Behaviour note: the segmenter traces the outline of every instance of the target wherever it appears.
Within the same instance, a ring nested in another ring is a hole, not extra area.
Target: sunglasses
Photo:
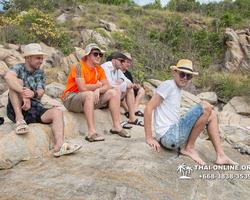
[[[184,72],[179,72],[179,76],[180,78],[184,78],[186,75],[187,79],[187,80],[191,80],[193,77],[193,75],[191,74],[187,74]]]
[[[98,54],[101,59],[103,57],[103,53],[93,52],[95,53],[91,53],[95,56],[93,57],[98,57]]]
[[[126,61],[122,59],[116,59],[118,60],[122,63],[124,63]]]

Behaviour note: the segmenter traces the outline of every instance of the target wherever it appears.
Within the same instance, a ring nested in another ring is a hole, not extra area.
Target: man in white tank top
[[[193,71],[193,66],[190,60],[183,59],[178,62],[176,66],[171,66],[173,73],[174,79],[163,82],[156,90],[152,98],[147,105],[144,111],[144,118],[146,138],[147,143],[156,151],[160,152],[160,146],[159,142],[165,147],[171,149],[180,149],[181,154],[188,156],[200,165],[204,165],[206,164],[199,156],[194,147],[196,140],[203,129],[206,126],[208,134],[217,154],[216,164],[220,164],[239,165],[229,158],[224,152],[221,146],[220,141],[218,122],[217,115],[212,109],[211,105],[207,101],[202,101],[191,109],[181,118],[179,118],[179,113],[181,101],[182,90],[192,78],[193,75],[198,75],[198,73]],[[152,129],[151,125],[152,119],[152,113],[154,110],[154,126],[156,134],[156,140],[152,138]]]

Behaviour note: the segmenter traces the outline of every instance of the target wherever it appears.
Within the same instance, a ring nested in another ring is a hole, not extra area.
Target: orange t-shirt
[[[78,88],[75,81],[75,78],[84,78],[86,84],[96,84],[98,80],[100,81],[106,79],[105,73],[103,69],[98,65],[95,66],[97,67],[93,69],[88,67],[85,61],[77,63],[73,66],[70,73],[68,77],[67,84],[65,91],[62,97],[63,98],[64,98],[67,92],[79,92]]]

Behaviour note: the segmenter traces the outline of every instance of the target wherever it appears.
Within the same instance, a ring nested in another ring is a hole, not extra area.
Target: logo
[[[184,163],[183,163],[179,165],[177,169],[177,172],[182,174],[182,176],[178,178],[183,179],[193,179],[191,176],[190,178],[191,172],[195,171],[192,169],[192,168]]]

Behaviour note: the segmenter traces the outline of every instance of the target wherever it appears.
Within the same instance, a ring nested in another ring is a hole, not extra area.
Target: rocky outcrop
[[[54,98],[61,98],[65,90],[66,86],[58,83],[53,82],[55,83],[52,83],[46,86],[45,90],[45,94],[46,94],[51,97]]]
[[[204,92],[197,95],[197,97],[198,97],[202,100],[208,101],[209,103],[214,105],[217,104],[218,100],[217,94],[214,92]]]
[[[223,70],[227,72],[234,72],[241,68],[243,68],[249,70],[250,68],[249,60],[250,58],[250,38],[249,31],[248,29],[235,31],[233,29],[227,28],[226,27],[224,34],[224,40],[227,46],[227,50],[225,56],[225,64]]]
[[[198,170],[197,165],[189,158],[185,156],[177,156],[177,152],[168,150],[162,147],[159,153],[154,151],[145,141],[144,127],[136,126],[127,131],[133,136],[129,138],[124,138],[108,133],[113,124],[109,109],[96,110],[94,114],[95,118],[95,125],[97,132],[105,137],[105,141],[96,143],[87,142],[84,138],[87,134],[87,125],[84,115],[80,113],[76,114],[68,111],[62,106],[60,99],[53,99],[45,94],[41,101],[48,107],[55,107],[64,111],[65,135],[66,141],[83,145],[79,151],[71,155],[58,158],[52,157],[54,141],[50,125],[30,124],[30,133],[23,135],[16,135],[13,129],[13,123],[6,118],[6,107],[0,108],[0,115],[5,116],[5,123],[0,126],[0,169],[0,178],[1,182],[0,199],[12,199],[16,197],[23,199],[54,199],[56,194],[57,198],[62,199],[78,198],[91,199],[189,199],[196,199],[247,199],[250,194],[249,189],[249,182],[243,178],[237,178],[236,173],[248,177],[248,170],[240,171],[226,170]],[[241,154],[250,153],[249,142],[249,131],[244,128],[243,117],[248,118],[237,113],[226,116],[227,111],[219,112],[221,142],[224,150],[232,159],[240,163],[240,167],[250,165],[249,156]],[[207,162],[207,166],[213,168],[216,159],[213,147],[205,133],[196,142],[196,149],[201,158]],[[182,111],[186,111],[192,106],[201,101],[198,97],[183,90],[182,103]],[[180,179],[183,174],[178,170],[180,166],[187,166],[191,170],[188,176],[189,180]],[[1,106],[6,106],[7,90],[0,98]],[[207,184],[214,192],[212,193],[207,190]],[[124,115],[121,115],[122,120],[126,120]],[[240,192],[235,191],[240,187]],[[146,83],[154,88],[152,84]],[[234,178],[224,178],[230,176]]]
[[[81,31],[82,39],[83,43],[87,43],[91,40],[95,42],[96,43],[97,43],[103,47],[106,47],[104,48],[108,49],[108,46],[111,41],[110,36],[109,38],[109,33],[104,29],[98,29],[102,31],[94,30],[85,29]],[[102,34],[103,33],[105,34]]]
[[[79,151],[71,155],[55,158],[51,155],[53,151],[53,138],[50,125],[34,124],[30,126],[30,132],[22,136],[15,134],[12,128],[12,124],[8,122],[0,126],[0,130],[8,130],[12,129],[12,132],[0,133],[0,167],[5,169],[0,171],[1,186],[0,191],[0,199],[12,199],[16,197],[23,199],[55,199],[55,194],[58,199],[100,199],[192,199],[246,199],[250,196],[249,187],[249,181],[244,180],[244,178],[225,178],[237,174],[248,175],[248,170],[240,171],[226,170],[227,165],[224,170],[198,170],[196,164],[189,158],[185,156],[177,156],[177,152],[168,150],[162,147],[159,153],[154,151],[145,141],[145,136],[144,129],[138,126],[134,126],[128,132],[133,136],[128,139],[107,133],[111,127],[111,117],[108,109],[100,110],[95,110],[95,124],[98,133],[105,136],[105,142],[91,143],[84,140],[86,133],[84,115],[71,113],[66,111],[62,108],[64,112],[65,132],[65,137],[72,143],[77,143],[83,146]],[[210,141],[198,138],[196,145],[197,152],[207,163],[209,167],[216,167],[214,150]],[[242,155],[236,150],[230,147],[225,139],[222,143],[223,148],[230,157],[240,163],[240,166],[250,165],[250,161],[246,155]],[[186,166],[191,170],[187,177],[191,180],[185,180],[181,179],[183,173],[178,170],[181,165]],[[208,184],[213,192],[207,190]],[[126,117],[122,115],[123,121]],[[19,162],[18,166],[13,166]],[[240,193],[236,188],[240,188]]]

